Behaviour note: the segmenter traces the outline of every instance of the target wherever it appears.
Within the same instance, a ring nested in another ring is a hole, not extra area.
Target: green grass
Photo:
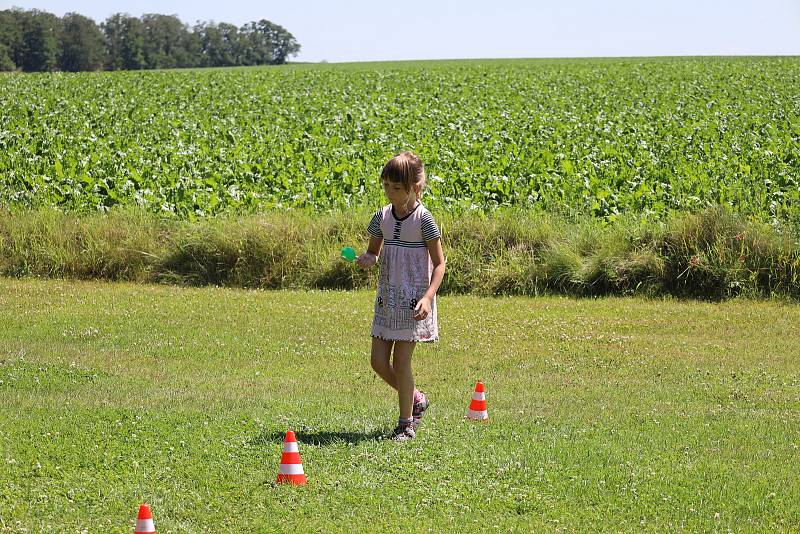
[[[720,207],[696,213],[675,213],[663,224],[627,217],[608,224],[589,218],[570,220],[553,215],[503,209],[489,216],[474,212],[460,215],[446,212],[437,215],[448,265],[440,292],[483,295],[522,295],[565,294],[575,296],[624,295],[667,295],[716,300],[740,296],[800,299],[800,233],[760,224]],[[274,289],[357,289],[375,286],[375,276],[339,259],[341,246],[366,247],[366,224],[372,214],[367,209],[320,214],[276,211],[248,216],[205,219],[193,222],[162,218],[137,210],[115,210],[108,214],[81,215],[50,210],[11,212],[0,210],[0,276],[35,276]]]
[[[609,224],[593,218],[568,219],[555,215],[516,210],[499,210],[489,216],[477,211],[463,214],[444,212],[435,215],[441,228],[448,265],[440,294],[514,295],[564,294],[574,296],[628,295],[690,297],[717,300],[739,296],[800,299],[800,231],[757,223],[720,206],[696,213],[674,213],[660,224],[626,216]],[[250,216],[208,218],[196,221],[166,220],[140,210],[115,210],[107,214],[76,214],[45,210],[13,212],[0,209],[0,276],[31,276],[270,289],[357,289],[375,286],[375,276],[341,260],[339,254],[342,246],[367,247],[366,226],[373,212],[367,209],[313,214],[300,211],[272,211]]]
[[[139,502],[151,502],[158,532],[414,530],[517,531],[796,531],[800,522],[800,362],[800,307],[775,301],[728,301],[720,304],[671,300],[447,296],[440,298],[441,343],[417,349],[415,368],[418,383],[434,402],[416,441],[401,445],[380,438],[396,420],[396,397],[371,372],[367,356],[373,292],[261,291],[0,278],[0,531],[130,532]],[[296,430],[309,485],[301,488],[274,485],[285,430]],[[474,383],[480,379],[486,383],[490,423],[473,425],[462,420]]]

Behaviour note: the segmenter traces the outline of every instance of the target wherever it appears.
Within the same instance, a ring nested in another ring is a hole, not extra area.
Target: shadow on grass
[[[327,431],[315,432],[299,431],[295,432],[296,437],[298,442],[302,444],[321,446],[325,446],[340,443],[357,444],[366,441],[376,441],[387,439],[391,433],[387,430],[378,429],[367,432],[333,432]],[[283,443],[285,436],[285,432],[262,432],[253,438],[252,443],[256,445],[262,445],[274,443]]]

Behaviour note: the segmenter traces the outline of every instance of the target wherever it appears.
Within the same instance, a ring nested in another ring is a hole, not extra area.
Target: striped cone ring
[[[156,534],[154,523],[149,505],[147,504],[141,504],[138,513],[134,534]]]
[[[293,431],[287,431],[277,479],[277,483],[286,483],[298,485],[302,485],[306,484],[306,478],[303,468],[295,435]]]
[[[472,420],[488,421],[488,416],[485,393],[483,382],[477,382],[474,393],[473,393],[467,414],[465,419]]]

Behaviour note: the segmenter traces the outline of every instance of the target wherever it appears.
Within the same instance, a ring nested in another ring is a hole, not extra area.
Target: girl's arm
[[[441,284],[445,270],[445,260],[440,237],[426,242],[433,266],[434,267],[429,287],[416,306],[414,319],[419,320],[424,320],[431,312],[432,301],[438,290]]]
[[[359,266],[363,269],[371,267],[376,264],[382,245],[382,238],[370,236],[368,247],[366,252],[357,258],[356,260]]]

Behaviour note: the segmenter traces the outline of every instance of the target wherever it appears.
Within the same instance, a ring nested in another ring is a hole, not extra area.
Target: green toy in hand
[[[351,262],[355,260],[357,256],[356,252],[353,248],[349,247],[344,247],[341,251],[341,256],[345,261]]]

